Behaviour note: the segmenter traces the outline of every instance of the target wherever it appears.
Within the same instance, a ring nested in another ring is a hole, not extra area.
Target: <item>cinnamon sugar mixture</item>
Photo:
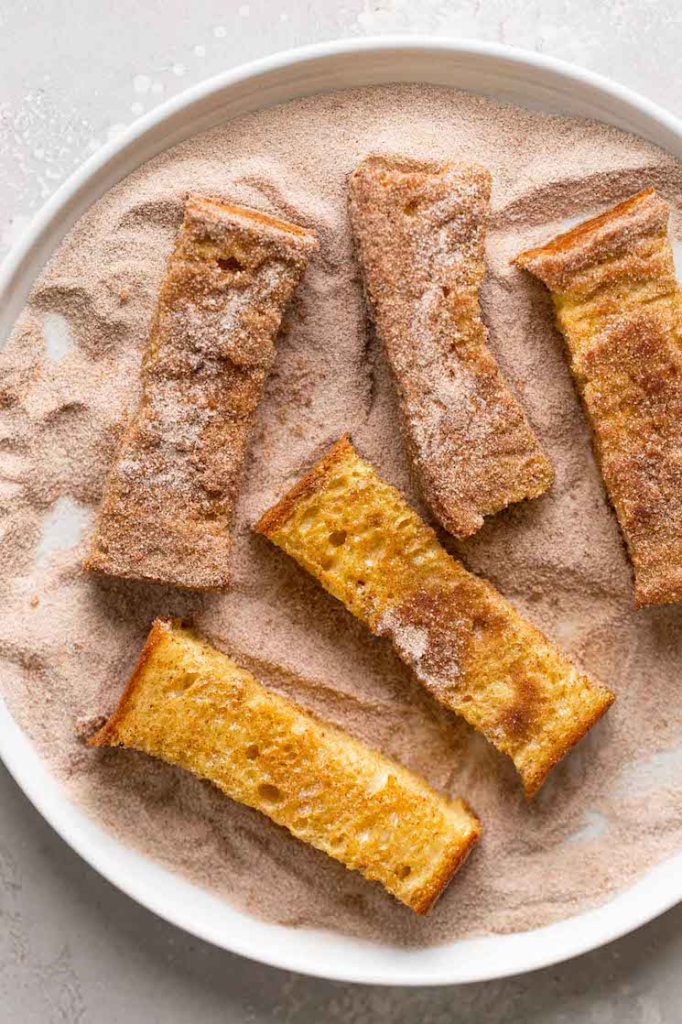
[[[241,119],[181,145],[143,167],[107,194],[76,227],[43,274],[0,360],[0,687],[9,706],[73,798],[122,839],[257,915],[286,923],[334,928],[379,940],[427,945],[477,933],[519,930],[563,918],[607,899],[652,865],[682,849],[682,701],[682,607],[634,610],[631,570],[591,452],[589,437],[545,290],[509,262],[518,252],[553,236],[561,229],[651,184],[679,209],[682,200],[682,168],[654,147],[603,125],[553,118],[447,90],[414,86],[382,88],[315,97]],[[349,429],[360,452],[415,501],[400,433],[394,388],[380,348],[368,328],[347,220],[345,178],[362,157],[382,150],[417,157],[481,162],[494,176],[482,305],[494,353],[557,472],[549,494],[499,513],[466,542],[444,541],[619,697],[609,714],[557,769],[534,802],[527,805],[510,764],[415,684],[386,641],[374,637],[286,556],[250,532],[250,526],[337,436]],[[157,295],[188,191],[230,199],[316,230],[320,242],[288,319],[260,409],[238,508],[229,593],[198,595],[84,574],[80,566],[117,439],[139,396],[139,370]],[[92,751],[82,740],[115,704],[153,617],[185,614],[265,682],[424,775],[436,788],[468,798],[485,823],[483,841],[430,916],[422,920],[362,879],[191,776],[128,751]]]

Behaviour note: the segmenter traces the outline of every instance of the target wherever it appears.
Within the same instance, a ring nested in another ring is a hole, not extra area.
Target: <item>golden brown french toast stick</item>
[[[373,156],[363,161],[349,178],[350,215],[368,303],[390,364],[400,400],[404,436],[421,494],[443,527],[459,538],[475,533],[486,517],[514,502],[539,496],[548,489],[554,473],[517,399],[512,394],[488,345],[479,302],[479,289],[485,273],[484,248],[491,182],[489,173],[482,166],[419,162],[396,157]]]
[[[90,743],[133,748],[175,764],[215,783],[228,796],[260,811],[299,838],[381,885],[417,913],[427,913],[479,838],[481,824],[462,799],[446,800],[414,774],[260,684],[251,674],[189,630],[164,620],[155,622],[137,666],[114,714]]]
[[[142,396],[137,410],[125,433],[107,482],[86,567],[116,576],[150,580],[187,588],[216,589],[228,585],[228,559],[231,543],[231,523],[254,414],[275,353],[274,343],[285,310],[317,244],[312,233],[255,211],[192,195],[186,202],[184,220],[163,281],[142,372]]]
[[[281,501],[264,515],[256,529],[292,556],[377,635],[389,638],[398,654],[432,695],[482,732],[498,749],[512,758],[528,796],[537,792],[550,770],[605,712],[615,698],[605,686],[580,671],[541,632],[524,619],[492,585],[469,572],[442,547],[433,532],[394,487],[380,479],[371,465],[358,456],[348,438],[342,438]]]
[[[682,601],[682,294],[676,280],[672,249],[668,236],[669,206],[650,188],[540,247],[521,254],[515,262],[539,278],[551,290],[557,322],[568,346],[570,363],[591,427],[596,456],[633,565],[637,607]]]

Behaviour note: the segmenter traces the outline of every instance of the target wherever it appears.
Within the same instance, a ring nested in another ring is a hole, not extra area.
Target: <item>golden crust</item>
[[[542,495],[553,481],[553,471],[517,400],[508,387],[487,344],[487,332],[482,320],[478,294],[485,271],[484,242],[490,192],[490,174],[482,167],[374,156],[363,161],[349,178],[349,209],[368,302],[391,367],[401,403],[404,436],[421,493],[443,527],[460,538],[478,531],[487,515],[494,514],[509,504]]]
[[[427,913],[480,837],[480,821],[462,799],[447,801],[418,777],[334,727],[323,722],[262,685],[223,654],[177,623],[155,621],[138,663],[113,715],[89,743],[94,746],[125,746],[154,755],[212,781],[229,796],[259,810],[297,836],[384,887],[418,914]]]
[[[445,891],[455,875],[463,865],[480,839],[482,832],[481,823],[474,811],[466,800],[460,798],[454,802],[461,808],[462,812],[471,822],[471,827],[457,845],[453,845],[448,857],[444,860],[440,869],[436,870],[425,885],[412,897],[409,905],[418,914],[426,916]]]
[[[593,264],[620,255],[635,260],[635,255],[627,251],[632,242],[647,236],[665,234],[669,214],[668,206],[650,187],[638,193],[610,209],[558,235],[544,246],[528,250],[516,257],[515,264],[536,273],[552,290],[562,291],[569,290],[578,272],[591,269]]]
[[[541,786],[549,771],[606,711],[615,697],[604,685],[580,672],[543,634],[524,619],[489,583],[471,574],[442,548],[435,534],[394,488],[380,479],[368,463],[359,458],[348,438],[342,438],[280,502],[263,516],[256,528],[298,561],[377,635],[386,637],[433,697],[457,712],[513,760],[529,797]]]
[[[142,650],[116,707],[105,723],[88,741],[89,746],[114,746],[119,744],[119,726],[123,723],[136,691],[141,684],[150,662],[156,651],[163,642],[167,632],[176,624],[171,620],[157,619],[153,623]]]
[[[86,568],[126,578],[144,579],[200,590],[220,589],[227,585],[231,522],[253,418],[275,352],[274,343],[282,317],[317,242],[310,232],[255,211],[192,195],[187,198],[184,221],[162,285],[142,372],[142,396],[137,410],[124,435],[108,479]]]
[[[323,488],[331,472],[346,459],[354,454],[354,448],[349,434],[343,434],[329,449],[274,506],[266,511],[254,527],[255,531],[272,539],[277,530],[294,514],[300,502]]]
[[[558,324],[567,342],[572,368],[588,416],[598,462],[634,567],[636,606],[682,601],[682,350],[680,343],[682,296],[676,281],[672,252],[667,233],[668,206],[651,188],[548,243],[520,255],[516,262],[541,279],[552,291]]]
[[[602,684],[598,684],[601,688],[601,699],[597,700],[591,710],[582,716],[572,727],[568,727],[561,738],[557,740],[552,750],[545,757],[542,762],[535,765],[529,765],[525,768],[523,778],[524,790],[526,797],[531,798],[535,796],[546,780],[550,772],[578,743],[597,723],[609,709],[615,699],[615,695],[606,689]]]

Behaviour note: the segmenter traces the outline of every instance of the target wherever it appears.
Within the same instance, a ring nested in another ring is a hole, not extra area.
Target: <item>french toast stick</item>
[[[405,440],[421,495],[443,527],[457,537],[468,537],[482,527],[484,519],[512,503],[542,495],[553,481],[553,470],[516,397],[511,392],[490,349],[479,301],[479,289],[485,273],[484,246],[491,182],[489,171],[479,166],[415,161],[397,157],[376,156],[365,159],[351,174],[348,185],[350,216],[367,300],[398,391]]]
[[[139,406],[123,436],[105,488],[86,568],[108,574],[198,589],[219,589],[229,584],[228,559],[231,543],[231,523],[254,414],[275,353],[274,343],[285,310],[317,244],[312,233],[255,211],[192,195],[186,201],[184,220],[163,281],[142,371],[142,393]]]
[[[90,742],[96,746],[125,746],[158,757],[215,783],[227,796],[258,810],[302,840],[385,887],[394,896],[419,914],[427,913],[478,840],[481,824],[462,799],[446,800],[420,778],[334,726],[325,723],[264,686],[249,673],[190,630],[161,619],[153,624],[141,657],[115,712]]]
[[[604,213],[551,240],[547,245],[520,254],[515,262],[539,278],[551,291],[557,323],[567,343],[571,367],[591,428],[596,457],[633,566],[637,607],[682,601],[682,293],[678,287],[668,231],[669,205],[649,188]]]
[[[606,711],[614,699],[607,687],[580,671],[541,632],[524,619],[492,585],[469,572],[441,546],[435,534],[394,487],[381,480],[371,465],[359,457],[348,438],[342,438],[279,503],[265,513],[256,528],[301,564],[375,634],[389,639],[396,651],[431,695],[467,720],[514,763],[529,797],[544,783],[549,771]]]

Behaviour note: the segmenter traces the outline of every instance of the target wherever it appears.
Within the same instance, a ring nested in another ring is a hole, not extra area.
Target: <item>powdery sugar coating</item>
[[[676,279],[673,253],[668,237],[669,206],[652,190],[647,190],[541,247],[520,256],[516,261],[545,282],[552,290],[558,323],[570,352],[570,363],[585,404],[605,485],[619,520],[633,565],[637,606],[671,603],[682,601],[682,351],[680,344],[682,293]]]
[[[349,178],[350,214],[368,301],[396,381],[403,416],[404,434],[424,500],[442,526],[460,539],[473,534],[483,525],[484,518],[514,502],[540,496],[551,484],[553,472],[519,404],[505,382],[487,346],[487,332],[480,315],[478,292],[485,274],[484,247],[491,183],[489,173],[482,167],[393,159],[383,156],[366,159]]]
[[[646,143],[598,125],[548,118],[449,91],[409,86],[317,97],[255,115],[195,139],[150,163],[109,193],[76,228],[40,280],[2,361],[0,380],[0,503],[4,569],[0,583],[0,680],[9,704],[73,797],[128,842],[267,919],[339,929],[389,941],[429,945],[467,934],[520,929],[562,918],[603,900],[646,868],[681,848],[682,710],[678,696],[682,648],[681,609],[632,610],[630,571],[614,516],[609,509],[545,289],[510,264],[516,254],[553,236],[571,219],[584,218],[651,184],[679,209],[682,198],[682,170]],[[364,156],[382,151],[484,164],[494,176],[482,303],[491,349],[520,400],[558,474],[550,494],[499,514],[456,551],[585,667],[619,693],[613,708],[528,807],[508,764],[416,685],[385,641],[368,638],[367,631],[291,561],[248,528],[344,430],[350,430],[363,454],[413,501],[392,384],[380,350],[367,330],[347,219],[345,177]],[[237,512],[230,593],[197,597],[145,585],[90,578],[79,569],[87,544],[35,560],[42,529],[63,495],[94,512],[125,413],[137,405],[139,365],[164,268],[179,224],[186,191],[228,198],[316,230],[321,247],[297,294],[264,394]],[[154,616],[188,613],[259,678],[422,774],[438,789],[466,795],[485,823],[482,843],[429,918],[420,921],[381,892],[198,781],[159,763],[120,750],[95,754],[77,737],[113,708]],[[41,325],[46,313],[65,315],[75,344],[59,363],[48,360]]]
[[[275,341],[286,307],[316,245],[314,237],[292,225],[199,196],[188,197],[184,220],[163,280],[141,373],[143,390],[140,404],[126,431],[107,483],[86,568],[125,578],[147,580],[198,589],[219,589],[228,585],[232,519],[254,414],[275,355]]]

